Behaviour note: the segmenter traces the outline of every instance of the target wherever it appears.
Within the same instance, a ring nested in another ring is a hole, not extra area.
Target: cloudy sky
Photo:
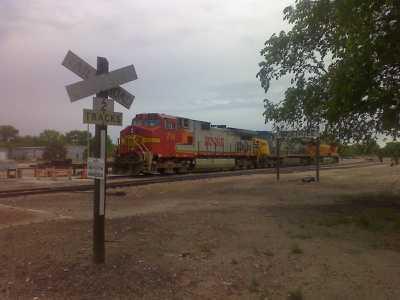
[[[64,86],[80,79],[60,64],[69,48],[95,67],[97,55],[108,57],[111,70],[131,64],[135,65],[139,79],[123,86],[137,98],[129,111],[116,104],[116,110],[124,112],[124,125],[129,124],[135,113],[150,112],[162,112],[247,129],[265,129],[262,116],[264,93],[256,77],[261,57],[259,53],[266,39],[273,33],[288,29],[282,18],[282,9],[295,0],[237,0],[233,1],[219,0],[122,0],[114,1],[96,0],[66,1],[44,0],[0,0],[0,56],[1,66],[0,79],[1,95],[0,124],[10,124],[18,128],[22,134],[37,134],[47,127],[64,132],[73,129],[86,129],[82,122],[82,108],[91,108],[91,97],[73,103],[69,102]],[[273,85],[270,97],[278,99],[285,87],[284,82]],[[115,126],[110,132],[115,138],[121,128]]]

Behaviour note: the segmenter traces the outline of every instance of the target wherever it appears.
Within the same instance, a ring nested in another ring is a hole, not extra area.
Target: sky
[[[128,126],[136,113],[159,112],[246,129],[267,129],[262,115],[264,97],[279,100],[287,86],[285,82],[275,82],[266,97],[256,76],[259,69],[258,64],[262,59],[260,52],[265,42],[272,34],[289,28],[282,18],[283,7],[294,4],[294,0],[168,0],[125,0],[111,1],[97,0],[65,1],[43,0],[0,0],[0,7],[0,82],[1,92],[0,125],[10,124],[19,129],[20,134],[38,134],[45,129],[53,129],[63,132],[75,129],[87,129],[82,120],[82,108],[92,108],[91,96],[71,104],[64,86],[76,82],[79,78],[60,64],[69,49],[92,65],[96,67],[96,56],[102,56],[108,59],[111,71],[133,63],[139,79],[122,86],[137,97],[129,111],[116,103],[115,110],[123,112],[124,126]],[[122,127],[110,127],[109,132],[115,141]]]

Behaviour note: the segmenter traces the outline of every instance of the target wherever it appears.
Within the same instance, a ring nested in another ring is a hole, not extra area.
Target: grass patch
[[[292,254],[303,254],[304,252],[299,246],[298,244],[293,244],[290,251],[291,251]]]
[[[248,290],[253,293],[255,293],[259,291],[259,286],[260,286],[257,280],[253,277],[249,285]]]
[[[365,194],[341,196],[336,202],[340,203],[339,210],[333,215],[325,216],[317,221],[317,224],[321,226],[331,227],[343,225],[350,225],[365,230],[378,232],[383,231],[400,231],[400,195],[392,193],[378,193],[374,194]]]
[[[301,289],[294,289],[296,290],[289,291],[287,299],[290,300],[303,300],[303,296],[302,291]]]
[[[307,233],[300,233],[296,234],[292,234],[291,236],[292,238],[305,240],[306,239],[310,239],[312,238],[311,234]]]
[[[266,249],[268,250],[266,250],[262,253],[267,256],[271,256],[270,257],[274,256],[274,253],[270,250]]]
[[[400,231],[400,211],[396,208],[367,208],[359,211],[355,211],[352,215],[340,215],[327,217],[317,222],[318,225],[323,226],[330,227],[342,225],[352,225],[364,230],[373,231],[377,232],[380,231]]]

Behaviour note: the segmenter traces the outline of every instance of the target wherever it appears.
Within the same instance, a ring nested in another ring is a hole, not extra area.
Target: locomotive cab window
[[[175,129],[175,123],[174,123],[170,120],[165,120],[165,128],[168,129]]]
[[[144,125],[149,127],[153,127],[160,126],[160,121],[159,119],[156,119],[152,120],[145,120]]]
[[[135,126],[143,126],[143,120],[139,119],[133,119],[132,121],[132,125]]]
[[[187,119],[183,119],[183,126],[184,128],[188,128],[189,126],[189,120]]]
[[[188,119],[184,119],[180,118],[182,119],[178,119],[178,128],[189,128],[189,121]]]

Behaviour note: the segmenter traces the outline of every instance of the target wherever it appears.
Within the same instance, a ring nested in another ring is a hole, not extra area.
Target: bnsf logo
[[[205,140],[205,146],[207,147],[212,146],[223,147],[224,145],[224,138],[222,137],[207,137],[206,135]]]

